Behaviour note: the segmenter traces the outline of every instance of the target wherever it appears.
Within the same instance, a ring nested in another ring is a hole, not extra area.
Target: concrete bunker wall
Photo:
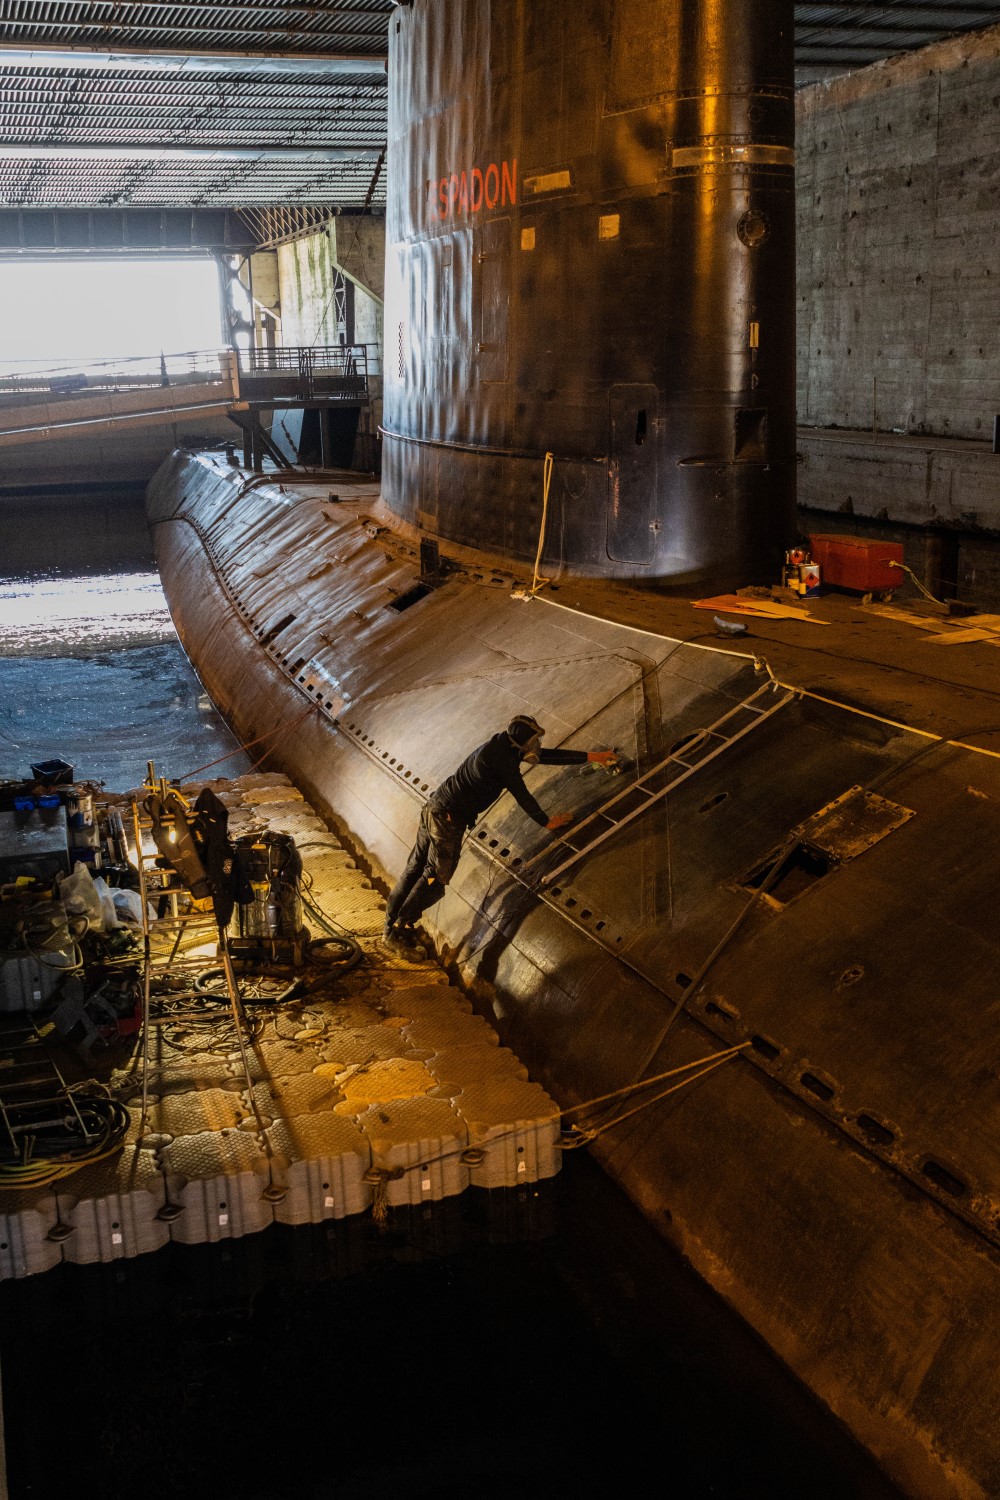
[[[993,415],[1000,407],[1000,347],[992,337],[999,272],[996,256],[1000,212],[1000,27],[965,35],[799,92],[797,99],[798,418],[803,425],[983,440],[992,436]]]

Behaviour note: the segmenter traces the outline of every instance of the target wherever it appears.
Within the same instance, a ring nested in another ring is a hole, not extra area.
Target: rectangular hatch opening
[[[805,843],[799,843],[782,858],[780,851],[773,853],[749,872],[740,883],[747,889],[755,892],[767,884],[766,895],[780,905],[786,904],[809,889],[828,874],[835,864],[828,854]]]
[[[418,583],[388,603],[387,607],[396,612],[402,612],[408,609],[434,591],[427,583]]]

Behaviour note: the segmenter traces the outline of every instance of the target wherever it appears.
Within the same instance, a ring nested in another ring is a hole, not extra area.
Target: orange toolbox
[[[904,582],[905,574],[889,563],[903,563],[903,547],[901,543],[871,540],[863,537],[834,534],[809,535],[813,561],[820,564],[823,584],[864,593],[897,589]]]

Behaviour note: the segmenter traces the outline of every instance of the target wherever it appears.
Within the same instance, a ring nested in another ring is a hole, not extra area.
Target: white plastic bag
[[[101,902],[102,930],[109,931],[119,926],[119,922],[115,907],[111,889],[102,877],[96,877],[93,882]]]
[[[112,892],[112,897],[117,915],[122,923],[138,926],[142,926],[142,901],[139,893],[129,889],[115,888]],[[156,911],[152,903],[147,903],[150,920],[155,920]]]
[[[90,871],[84,863],[77,861],[71,875],[63,877],[59,886],[59,898],[68,917],[86,917],[89,929],[101,930],[103,923],[101,898],[95,887]]]

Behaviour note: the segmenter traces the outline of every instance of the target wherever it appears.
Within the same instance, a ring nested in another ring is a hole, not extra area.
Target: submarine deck
[[[122,1151],[44,1187],[0,1192],[0,1279],[23,1277],[67,1262],[107,1262],[154,1251],[171,1240],[191,1244],[242,1237],[278,1223],[298,1225],[442,1200],[472,1188],[519,1188],[557,1173],[559,1109],[432,961],[413,962],[384,953],[379,944],[385,902],[346,850],[282,774],[258,774],[210,785],[229,807],[233,835],[265,827],[294,837],[313,902],[356,937],[366,955],[363,965],[335,978],[311,969],[303,997],[255,1009],[261,1028],[248,1047],[252,1099],[234,1033],[224,1021],[191,1023],[182,1012],[153,1026],[149,1047],[149,1116],[141,1118],[141,1037],[125,1059],[119,1050],[95,1054],[94,1071],[129,1109],[131,1120]],[[201,937],[182,950],[181,972],[214,964],[215,946]]]
[[[803,602],[803,618],[746,618],[747,636],[725,637],[714,628],[712,611],[691,608],[700,590],[670,590],[582,576],[562,576],[548,583],[535,597],[559,607],[688,644],[709,645],[715,650],[765,659],[775,677],[805,691],[892,721],[922,733],[960,741],[972,740],[976,749],[1000,752],[1000,742],[988,738],[1000,732],[1000,632],[991,640],[969,640],[965,632],[985,624],[996,630],[1000,622],[994,614],[954,618],[927,602],[908,580],[888,603],[863,601],[861,596],[835,591]],[[462,563],[513,578],[517,587],[531,586],[531,570],[453,543],[441,542],[442,553]],[[408,544],[415,544],[419,534],[390,512],[373,485],[368,491],[379,522]],[[739,618],[722,608],[715,612],[729,619]],[[362,485],[356,498],[365,498]]]

